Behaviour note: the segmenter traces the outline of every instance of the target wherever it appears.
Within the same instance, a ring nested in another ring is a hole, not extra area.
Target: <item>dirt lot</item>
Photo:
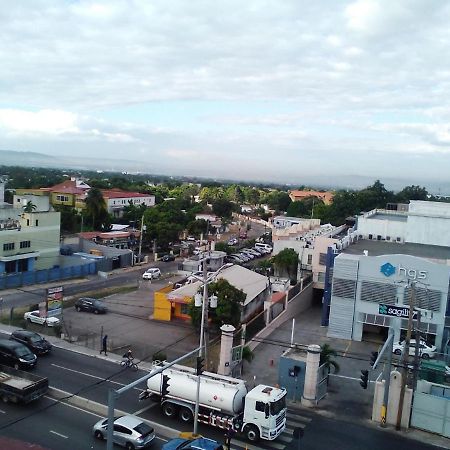
[[[97,315],[85,312],[78,312],[73,308],[69,308],[64,311],[65,332],[69,335],[71,340],[81,345],[100,350],[101,335],[108,334],[108,346],[111,352],[122,354],[131,347],[136,358],[151,360],[153,354],[162,350],[170,360],[198,347],[198,336],[188,322],[173,322],[169,323],[152,320],[153,308],[153,293],[169,283],[173,283],[177,280],[176,276],[162,280],[148,282],[140,281],[138,290],[128,293],[115,294],[102,299],[107,305],[109,309],[108,313],[103,315]]]

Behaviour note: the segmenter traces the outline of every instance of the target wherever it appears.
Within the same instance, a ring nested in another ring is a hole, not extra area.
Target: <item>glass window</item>
[[[263,402],[257,401],[256,404],[256,411],[259,411],[264,412],[265,410],[265,403]]]
[[[286,409],[286,396],[283,396],[282,398],[275,402],[272,402],[270,406],[271,406],[271,414],[274,416],[278,415],[285,407]]]

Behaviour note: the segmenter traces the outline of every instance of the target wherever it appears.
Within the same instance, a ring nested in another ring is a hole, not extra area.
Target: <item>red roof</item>
[[[150,194],[145,194],[141,193],[124,191],[118,189],[115,189],[111,190],[101,190],[102,194],[104,198],[112,199],[123,198],[145,197],[149,197],[152,195]]]
[[[66,180],[66,181],[48,188],[42,188],[42,190],[53,192],[67,193],[74,194],[84,194],[86,191],[86,189],[82,189],[76,186],[76,181],[68,180]]]

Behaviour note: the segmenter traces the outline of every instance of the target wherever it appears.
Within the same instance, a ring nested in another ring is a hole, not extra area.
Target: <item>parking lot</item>
[[[109,311],[105,314],[96,314],[85,312],[78,312],[73,308],[64,309],[64,331],[70,340],[79,345],[100,350],[102,335],[108,335],[108,347],[111,352],[123,354],[130,346],[136,358],[149,360],[157,351],[163,351],[169,359],[175,358],[195,348],[198,344],[198,337],[188,322],[162,322],[153,320],[153,295],[155,291],[169,284],[176,282],[180,277],[171,276],[163,279],[148,281],[140,280],[138,289],[132,292],[111,295],[102,299]]]

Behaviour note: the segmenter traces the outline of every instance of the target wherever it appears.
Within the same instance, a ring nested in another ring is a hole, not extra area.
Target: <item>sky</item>
[[[363,176],[374,179],[393,178],[405,180],[405,184],[447,181],[450,163],[450,2],[437,0],[358,0],[354,1],[318,0],[214,0],[112,0],[102,1],[34,0],[30,2],[8,2],[8,8],[0,8],[0,149],[99,159],[99,167],[115,159],[129,161],[140,172],[218,178],[295,182],[302,185],[302,179]]]

